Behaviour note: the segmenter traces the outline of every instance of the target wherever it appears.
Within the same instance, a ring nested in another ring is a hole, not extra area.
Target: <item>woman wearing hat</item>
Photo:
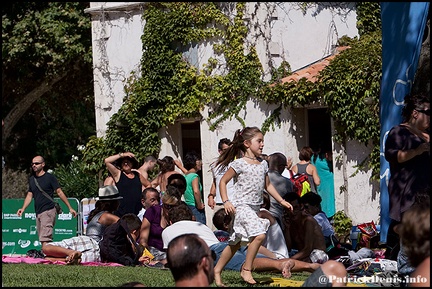
[[[136,170],[139,166],[134,154],[130,152],[124,152],[107,157],[104,161],[109,172],[112,176],[120,195],[124,198],[120,201],[120,205],[115,214],[120,217],[127,213],[133,213],[137,215],[141,209],[142,184],[140,180],[139,174]]]
[[[69,264],[78,264],[81,262],[100,262],[101,260],[100,256],[99,243],[106,228],[110,225],[117,222],[120,218],[113,213],[118,209],[120,200],[123,199],[115,186],[110,185],[99,188],[98,199],[95,204],[95,208],[91,211],[88,219],[88,223],[86,231],[86,235],[73,237],[57,242],[51,242],[46,244],[42,249],[43,253],[46,255],[46,259],[64,261]]]
[[[111,225],[113,223],[118,222],[119,217],[113,213],[118,209],[120,202],[123,198],[119,194],[118,190],[115,185],[102,186],[104,187],[99,188],[99,194],[97,202],[95,203],[95,207],[90,213],[88,219],[88,224],[86,230],[86,235],[94,239],[99,242],[101,240],[103,233],[107,226]]]

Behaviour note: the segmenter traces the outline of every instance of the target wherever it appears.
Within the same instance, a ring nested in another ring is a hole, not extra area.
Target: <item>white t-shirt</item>
[[[283,232],[280,226],[277,222],[277,221],[272,225],[270,226],[266,234],[266,237],[263,242],[262,245],[275,254],[277,259],[288,258],[289,258],[289,253],[286,244]],[[268,210],[262,208],[259,210],[264,210],[268,212]]]
[[[138,214],[139,215],[137,215],[142,222],[143,218],[143,217],[146,210],[145,208],[142,208]]]
[[[216,204],[221,204],[222,202],[219,185],[221,179],[225,173],[228,169],[228,167],[226,167],[222,170],[223,169],[217,170],[218,167],[214,167],[214,164],[212,164],[212,168],[211,170],[213,177],[214,180],[215,178],[216,192],[216,196],[215,200]],[[227,195],[229,200],[230,200],[234,199],[232,198],[234,183],[234,178],[232,178],[227,184]]]
[[[291,175],[290,171],[286,168],[285,168],[281,175],[284,177],[285,177],[289,179],[291,179]]]
[[[207,226],[197,221],[183,220],[184,221],[179,221],[165,228],[162,232],[163,248],[167,250],[169,242],[178,236],[191,233],[197,234],[200,238],[204,240],[209,247],[215,244],[219,243],[219,241],[212,230]]]

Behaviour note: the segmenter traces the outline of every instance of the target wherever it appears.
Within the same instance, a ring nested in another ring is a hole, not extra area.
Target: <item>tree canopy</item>
[[[4,125],[2,143],[2,155],[6,156],[6,165],[11,168],[20,169],[27,167],[33,156],[37,154],[44,156],[48,163],[52,165],[66,163],[78,152],[77,146],[86,143],[89,136],[95,133],[95,127],[91,39],[91,17],[84,13],[84,9],[89,7],[89,2],[7,2],[2,7],[2,104]]]

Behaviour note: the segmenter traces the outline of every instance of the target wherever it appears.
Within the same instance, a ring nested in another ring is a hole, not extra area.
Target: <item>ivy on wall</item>
[[[158,131],[182,118],[202,117],[200,113],[206,105],[210,108],[208,120],[212,131],[225,120],[235,118],[245,125],[238,116],[250,98],[280,105],[261,127],[264,132],[277,125],[282,108],[301,107],[316,102],[326,105],[336,125],[335,139],[341,143],[352,139],[375,147],[368,159],[361,164],[372,168],[374,179],[379,177],[379,116],[378,111],[379,83],[381,76],[381,31],[379,3],[363,2],[357,4],[359,39],[341,38],[338,44],[351,46],[332,61],[319,75],[316,84],[303,79],[298,82],[280,83],[270,86],[274,81],[291,74],[290,65],[284,61],[279,68],[273,68],[272,80],[268,82],[263,81],[263,71],[256,50],[245,42],[248,29],[243,17],[245,3],[235,3],[235,14],[230,16],[233,2],[203,2],[199,3],[181,2],[149,2],[143,14],[146,23],[142,37],[143,49],[140,78],[132,76],[125,89],[126,93],[123,105],[108,123],[107,135],[102,139],[94,137],[90,139],[84,152],[88,170],[99,171],[104,168],[103,161],[105,157],[120,151],[133,151],[141,161],[147,155],[158,155],[161,144]],[[210,59],[201,71],[191,65],[184,55],[190,48],[199,43],[213,43],[215,57]]]

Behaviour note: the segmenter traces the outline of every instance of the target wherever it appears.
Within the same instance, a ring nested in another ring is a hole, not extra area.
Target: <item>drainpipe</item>
[[[341,145],[342,149],[342,164],[343,182],[344,202],[343,209],[346,215],[348,216],[348,186],[347,167],[347,163],[346,144],[346,140],[344,139]]]

